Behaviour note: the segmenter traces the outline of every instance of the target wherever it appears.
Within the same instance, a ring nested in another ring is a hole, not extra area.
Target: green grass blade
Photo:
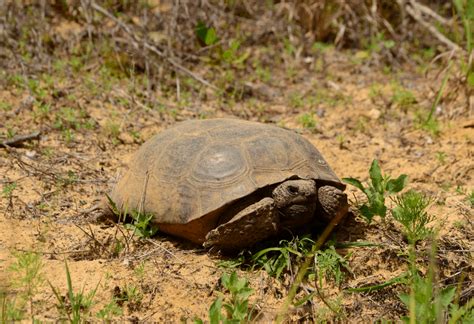
[[[401,283],[407,278],[409,274],[408,272],[404,272],[402,275],[398,276],[387,281],[383,283],[376,285],[362,287],[356,288],[348,288],[347,291],[350,292],[369,292],[376,291],[391,285]]]
[[[448,66],[440,87],[436,96],[435,100],[432,105],[431,108],[430,112],[424,123],[424,125],[425,125],[429,124],[438,105],[448,81],[450,74],[451,69],[453,62],[451,59],[448,64]]]

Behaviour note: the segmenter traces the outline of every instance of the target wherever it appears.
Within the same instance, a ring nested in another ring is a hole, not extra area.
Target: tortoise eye
[[[292,194],[297,194],[299,191],[298,187],[290,185],[290,186],[287,187],[288,192]]]

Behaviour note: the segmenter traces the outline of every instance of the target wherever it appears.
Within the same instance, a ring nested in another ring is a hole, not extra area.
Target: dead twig
[[[449,25],[450,23],[451,22],[447,19],[441,16],[434,11],[428,7],[417,2],[413,0],[410,0],[410,4],[418,10],[424,14],[430,16],[436,20],[440,23],[444,25]]]
[[[36,131],[29,134],[23,135],[18,135],[13,137],[13,138],[5,140],[0,143],[0,147],[8,148],[13,147],[21,147],[24,143],[25,142],[35,140],[39,140],[41,135],[41,131]]]
[[[425,20],[423,19],[420,8],[422,6],[413,0],[410,0],[410,5],[405,5],[405,9],[408,14],[416,21],[422,26],[428,30],[432,35],[451,49],[458,51],[463,51],[462,48],[450,40],[445,36],[437,30],[437,28]]]

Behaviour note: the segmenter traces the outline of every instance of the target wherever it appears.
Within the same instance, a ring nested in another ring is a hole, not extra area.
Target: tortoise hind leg
[[[272,198],[267,197],[249,206],[238,213],[228,221],[209,231],[203,244],[205,248],[212,247],[224,250],[233,250],[250,246],[260,241],[277,233],[279,220],[278,213]]]

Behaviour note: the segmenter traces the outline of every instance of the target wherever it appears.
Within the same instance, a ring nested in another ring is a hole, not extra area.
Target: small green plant
[[[41,102],[37,104],[37,111],[34,112],[34,117],[37,118],[42,119],[46,119],[50,116],[51,112],[51,106],[52,105]]]
[[[238,255],[232,258],[226,259],[221,260],[217,262],[218,267],[226,269],[234,269],[239,267],[245,264],[247,259],[245,253],[249,251],[243,250],[238,254]]]
[[[342,323],[347,322],[344,312],[343,299],[342,295],[338,295],[337,297],[329,299],[325,299],[325,303],[316,309],[316,313],[314,314],[315,322],[318,323]]]
[[[126,223],[125,226],[127,228],[133,230],[133,234],[139,237],[144,238],[148,238],[156,234],[158,227],[152,224],[153,214],[149,214],[140,212],[135,210],[129,213],[127,209],[123,212],[119,209],[114,201],[107,195],[108,204],[113,213],[119,216],[119,220],[126,222],[129,215],[132,219],[132,223]]]
[[[124,302],[128,303],[129,308],[134,309],[136,309],[140,307],[143,298],[143,294],[140,289],[140,288],[135,285],[131,283],[126,283],[124,287],[121,290],[120,288],[118,294],[116,294],[115,299],[119,304],[120,305]]]
[[[10,297],[7,291],[0,291],[0,322],[5,323],[21,321],[25,316],[25,312],[23,306],[19,304],[15,298]]]
[[[304,100],[303,95],[299,93],[294,92],[289,95],[289,105],[293,108],[297,109],[298,108],[302,108],[305,104]]]
[[[111,138],[115,145],[118,141],[118,138],[121,132],[121,129],[120,124],[114,122],[109,120],[109,121],[106,122],[104,130],[107,137]]]
[[[399,85],[394,85],[393,88],[393,94],[391,100],[392,102],[403,110],[405,111],[410,107],[417,103],[417,100],[413,92]]]
[[[10,128],[7,128],[6,138],[7,137],[9,139],[13,138],[16,134],[18,132],[14,129],[9,127]]]
[[[396,205],[392,211],[392,215],[398,222],[404,226],[404,233],[409,243],[416,244],[417,241],[422,240],[433,234],[433,231],[426,226],[434,219],[426,211],[426,209],[432,201],[422,194],[413,190],[411,190],[395,198]]]
[[[115,316],[119,316],[123,314],[122,308],[119,306],[115,300],[112,300],[112,301],[104,306],[101,310],[96,313],[96,317],[104,321],[108,322],[112,320]]]
[[[470,204],[471,207],[474,207],[474,190],[470,192],[467,196],[467,200]]]
[[[334,49],[334,45],[332,44],[320,42],[315,42],[311,47],[311,52],[316,54],[317,53],[323,53],[330,49]]]
[[[2,189],[2,195],[4,198],[11,199],[13,195],[13,191],[15,190],[17,186],[16,182],[12,182],[4,185]]]
[[[221,59],[225,62],[234,66],[239,67],[246,61],[250,54],[251,53],[247,51],[240,55],[238,54],[241,46],[241,42],[239,40],[233,39],[230,42],[228,47],[222,51],[221,55]]]
[[[141,213],[142,212],[132,211],[130,214],[132,221],[131,223],[124,225],[128,228],[133,230],[133,234],[141,238],[148,238],[154,236],[158,230],[158,227],[152,224],[153,214]]]
[[[474,27],[474,2],[471,0],[453,0],[454,6],[459,17],[461,19],[463,32],[464,32],[465,44],[465,48],[467,54],[461,63],[461,67],[465,75],[466,83],[467,87],[474,90],[474,64],[472,61],[472,55],[474,47],[474,39],[473,35]]]
[[[344,274],[343,269],[350,271],[349,265],[346,257],[344,257],[338,254],[333,244],[330,247],[323,251],[318,251],[315,256],[315,262],[317,277],[320,288],[322,285],[322,279],[324,278],[328,279],[333,278],[338,286],[339,286],[344,278]]]
[[[361,214],[369,224],[372,221],[373,217],[377,215],[384,219],[387,212],[387,208],[385,204],[385,197],[391,195],[398,193],[406,186],[407,180],[407,175],[403,174],[395,179],[391,179],[389,175],[383,176],[377,160],[373,160],[369,172],[371,182],[365,188],[360,180],[353,178],[343,178],[342,180],[347,183],[354,186],[363,192],[367,198],[367,202],[359,206],[359,210]]]
[[[146,264],[143,260],[141,263],[137,265],[134,269],[134,275],[140,280],[142,280],[143,279],[145,275],[145,270]]]
[[[317,124],[313,114],[307,113],[305,113],[298,118],[298,122],[303,126],[303,128],[313,131],[316,129],[316,124]]]
[[[121,239],[117,238],[115,238],[113,243],[112,250],[112,255],[116,257],[120,255],[121,252],[125,249],[126,245]]]
[[[438,161],[441,165],[444,165],[446,162],[447,154],[445,152],[439,151],[440,152],[436,152],[436,157]]]
[[[65,142],[68,143],[68,144],[73,142],[75,138],[75,134],[73,130],[68,128],[69,129],[64,129],[62,132],[62,136]]]
[[[248,299],[253,293],[253,289],[250,288],[248,282],[245,278],[239,278],[234,270],[231,275],[223,274],[220,280],[223,287],[227,289],[230,293],[230,298],[226,298],[222,293],[212,304],[209,310],[209,320],[211,324],[226,323],[239,323],[251,321],[251,312],[249,309],[249,304]],[[222,308],[224,308],[226,314],[222,314]],[[196,320],[197,323],[203,323],[202,320]]]
[[[218,39],[217,34],[215,29],[211,27],[208,27],[204,22],[200,21],[199,21],[195,29],[195,32],[198,39],[201,43],[201,44],[205,46],[209,46],[213,45],[218,42]]]
[[[416,274],[412,277],[411,294],[400,294],[399,297],[410,311],[409,316],[402,319],[407,323],[437,323],[444,322],[440,319],[444,319],[448,311],[448,306],[452,303],[455,292],[455,287],[449,287],[437,292],[434,288],[432,274],[424,278]]]
[[[19,253],[14,253],[16,260],[8,269],[9,272],[13,274],[13,278],[11,282],[12,286],[20,291],[16,304],[14,300],[7,308],[11,317],[19,317],[24,311],[26,304],[29,303],[30,311],[32,320],[34,319],[33,298],[42,286],[44,279],[42,271],[43,266],[40,254],[29,252],[21,252]]]
[[[347,147],[345,145],[346,141],[345,136],[342,134],[338,134],[336,137],[336,139],[338,143],[340,149],[343,149]]]
[[[447,68],[441,84],[434,101],[433,102],[430,111],[424,120],[421,115],[418,116],[420,127],[436,136],[439,134],[439,124],[435,116],[435,112],[441,100],[444,91],[447,85],[450,75],[452,65],[452,61],[450,61]]]
[[[58,301],[58,308],[61,313],[66,315],[70,323],[80,323],[84,321],[84,317],[88,312],[92,306],[94,297],[99,286],[99,282],[95,289],[86,294],[84,292],[84,286],[80,292],[74,292],[70,273],[66,260],[65,265],[67,284],[68,291],[67,296],[69,303],[67,304],[57,288],[55,288],[49,281],[49,284],[55,296]]]
[[[252,267],[260,267],[265,269],[268,274],[278,279],[284,271],[292,271],[292,265],[298,260],[304,257],[310,251],[314,241],[309,238],[309,236],[305,236],[301,238],[297,237],[290,241],[286,240],[279,241],[279,247],[270,247],[259,251],[252,256],[251,262],[254,266]]]
[[[271,74],[272,75],[270,70],[269,67],[263,67],[258,63],[256,63],[254,67],[255,68],[255,72],[258,80],[262,81],[262,82],[266,83],[270,82],[271,78]]]
[[[0,100],[0,110],[5,111],[10,111],[12,109],[12,105],[11,104],[4,101]]]

